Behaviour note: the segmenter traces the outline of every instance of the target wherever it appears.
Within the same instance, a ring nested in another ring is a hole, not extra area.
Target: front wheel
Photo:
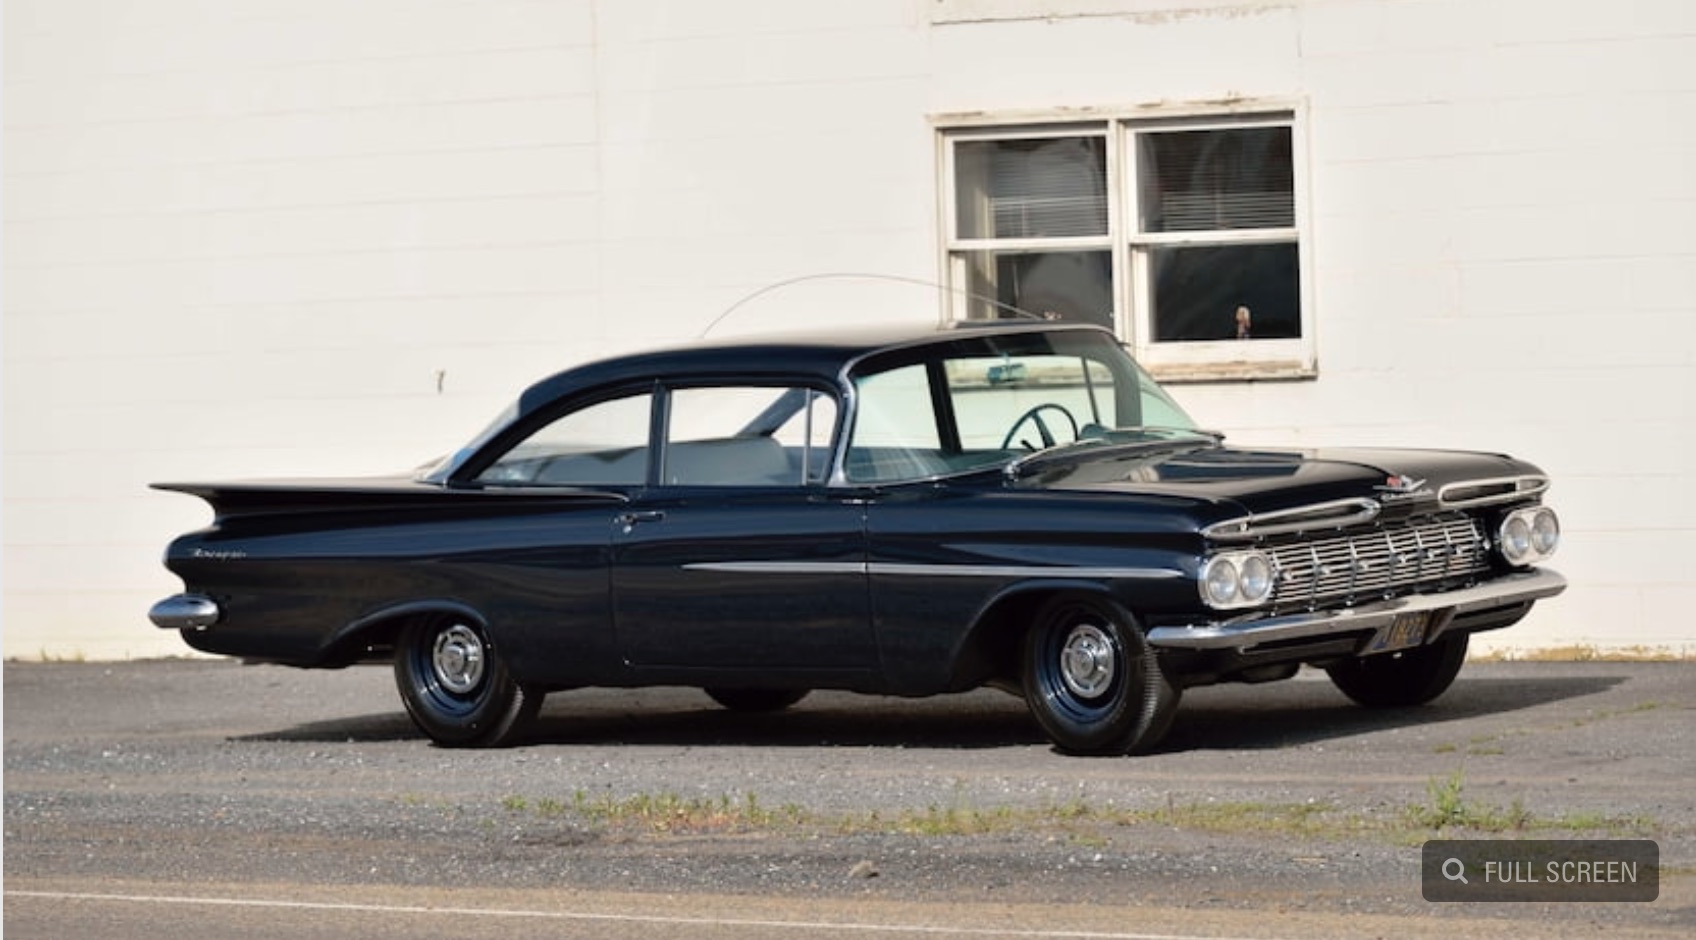
[[[1089,596],[1062,595],[1044,604],[1026,635],[1022,672],[1025,699],[1033,716],[1059,750],[1081,754],[1120,754],[1144,752],[1155,746],[1170,727],[1181,693],[1167,679],[1153,650],[1129,613],[1107,599]]]
[[[509,675],[482,626],[457,617],[440,617],[414,622],[403,630],[395,651],[394,672],[400,696],[413,722],[437,744],[448,747],[491,747],[509,743],[537,713],[545,694],[541,689],[516,683]]]
[[[1446,635],[1428,645],[1407,650],[1339,661],[1326,667],[1326,671],[1334,685],[1352,700],[1367,707],[1383,708],[1416,706],[1431,701],[1448,689],[1462,667],[1468,647],[1468,633]]]

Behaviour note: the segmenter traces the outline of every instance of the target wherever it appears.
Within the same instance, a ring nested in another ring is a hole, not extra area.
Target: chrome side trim
[[[1036,577],[1063,577],[1099,579],[1183,578],[1184,574],[1177,569],[1070,566],[976,565],[870,563],[867,572],[874,575],[1017,578]]]
[[[1438,491],[1439,507],[1446,509],[1485,506],[1520,500],[1541,494],[1550,487],[1549,477],[1538,475],[1516,476],[1452,482],[1444,485]]]
[[[867,565],[863,562],[805,562],[748,561],[744,562],[690,563],[682,566],[683,570],[723,572],[749,574],[867,574]]]
[[[1351,498],[1236,518],[1215,523],[1202,530],[1203,537],[1217,541],[1246,541],[1266,536],[1312,530],[1318,528],[1340,528],[1372,522],[1383,509],[1379,502],[1365,498]]]
[[[1005,578],[1056,577],[1108,579],[1182,578],[1184,573],[1175,569],[1062,566],[912,564],[895,563],[747,561],[743,562],[696,563],[683,565],[684,570],[766,574],[851,574],[897,576]]]
[[[1557,573],[1542,568],[1511,574],[1474,587],[1438,593],[1409,596],[1340,610],[1294,614],[1228,623],[1157,627],[1149,631],[1147,639],[1154,646],[1204,650],[1243,649],[1270,642],[1320,637],[1350,632],[1372,630],[1389,625],[1398,615],[1412,612],[1449,610],[1456,614],[1554,597],[1566,588],[1566,579]]]
[[[148,615],[152,623],[163,629],[204,629],[217,623],[221,617],[221,610],[215,601],[202,595],[192,594],[178,594],[160,601],[152,606]]]

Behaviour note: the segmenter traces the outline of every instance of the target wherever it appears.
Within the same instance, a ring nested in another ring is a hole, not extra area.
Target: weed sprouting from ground
[[[1427,800],[1405,806],[1402,818],[1409,835],[1441,835],[1454,830],[1495,834],[1544,832],[1597,832],[1612,835],[1646,835],[1658,829],[1655,819],[1643,815],[1617,816],[1594,812],[1567,813],[1556,816],[1538,816],[1518,796],[1505,807],[1466,799],[1464,770],[1458,769],[1444,778],[1430,778],[1426,784]]]

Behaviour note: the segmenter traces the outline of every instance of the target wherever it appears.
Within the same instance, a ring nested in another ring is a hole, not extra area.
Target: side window
[[[695,486],[795,486],[824,481],[837,410],[834,398],[816,390],[798,387],[747,386],[681,387],[669,393],[667,431],[662,456],[661,482],[666,485]]]
[[[642,485],[648,477],[648,435],[653,395],[648,392],[597,402],[566,414],[541,427],[494,462],[476,478],[478,482],[497,485]]]
[[[857,409],[852,441],[847,457],[846,475],[853,482],[874,482],[925,477],[943,471],[942,450],[926,367],[922,363],[863,376],[856,380]]]

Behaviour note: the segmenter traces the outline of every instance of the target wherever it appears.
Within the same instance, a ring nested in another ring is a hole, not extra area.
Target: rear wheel
[[[1181,695],[1167,679],[1154,652],[1128,612],[1107,599],[1086,595],[1061,595],[1044,604],[1026,635],[1022,673],[1025,700],[1034,718],[1059,749],[1078,754],[1121,754],[1147,751],[1157,744],[1169,728]]]
[[[509,743],[538,712],[545,693],[539,688],[522,685],[512,680],[483,628],[462,617],[439,617],[413,622],[403,630],[396,647],[394,669],[398,691],[413,722],[437,744],[450,747],[489,747]]]
[[[783,710],[799,702],[809,694],[809,690],[710,687],[703,690],[712,700],[728,710],[739,712],[770,712]]]
[[[1431,644],[1403,651],[1338,661],[1325,668],[1335,686],[1358,704],[1370,707],[1406,707],[1424,704],[1436,698],[1451,686],[1463,664],[1468,646],[1468,634],[1446,635]]]

